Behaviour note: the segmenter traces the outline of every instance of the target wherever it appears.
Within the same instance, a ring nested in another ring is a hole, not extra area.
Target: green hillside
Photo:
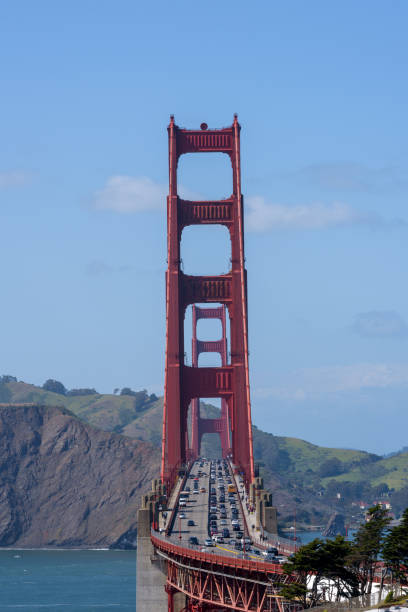
[[[385,483],[391,489],[399,490],[408,486],[408,452],[404,452],[387,458],[382,459],[372,464],[358,465],[352,469],[334,477],[337,482],[359,482],[367,479],[373,487]],[[326,478],[322,480],[324,486],[331,478]]]

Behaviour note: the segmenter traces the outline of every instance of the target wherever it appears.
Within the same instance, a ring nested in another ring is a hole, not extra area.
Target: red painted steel
[[[188,460],[187,414],[189,402],[196,397],[224,397],[228,403],[230,415],[232,460],[243,471],[247,485],[254,479],[248,359],[247,305],[246,274],[244,261],[243,199],[241,194],[240,147],[240,126],[236,115],[232,127],[216,130],[208,130],[206,124],[201,125],[201,130],[179,129],[172,116],[168,127],[169,143],[169,195],[167,201],[168,245],[167,252],[168,266],[166,277],[166,343],[164,407],[162,441],[162,458],[161,477],[171,487],[178,471]],[[231,365],[214,368],[211,373],[209,368],[189,368],[184,365],[184,335],[183,326],[186,306],[197,303],[219,303],[227,305],[230,323]],[[195,202],[181,200],[177,194],[177,166],[180,155],[195,152],[224,152],[231,160],[233,193],[227,200]],[[180,244],[182,231],[187,225],[210,224],[224,224],[229,230],[231,242],[231,269],[228,274],[220,276],[188,276],[183,274],[180,268]]]
[[[285,575],[281,565],[223,556],[218,553],[197,551],[167,542],[162,538],[152,535],[151,539],[156,551],[160,551],[167,561],[167,572],[166,591],[171,594],[168,610],[171,611],[173,603],[172,595],[177,592],[184,593],[188,599],[186,610],[234,610],[242,612],[269,612],[294,612],[300,609],[299,605],[287,601],[283,603],[279,594],[280,587],[286,584],[298,581],[298,577]]]
[[[226,307],[222,306],[217,308],[200,308],[193,304],[192,311],[192,366],[197,368],[198,364],[199,354],[207,352],[214,352],[220,354],[222,367],[227,366],[227,348],[226,325]],[[191,400],[191,440],[189,456],[194,461],[200,454],[200,448],[202,436],[206,433],[218,433],[220,436],[222,452],[223,457],[227,457],[231,453],[230,440],[230,430],[228,402],[223,396],[221,400],[221,417],[218,419],[203,419],[200,415],[200,407],[199,398],[196,397]],[[199,319],[216,319],[220,320],[222,329],[222,336],[220,340],[212,341],[203,341],[197,339],[197,323]]]

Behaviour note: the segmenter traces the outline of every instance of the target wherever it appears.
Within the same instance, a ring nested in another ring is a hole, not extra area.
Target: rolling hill
[[[255,460],[258,464],[266,483],[274,493],[274,498],[283,519],[290,521],[296,504],[299,518],[306,523],[323,523],[334,507],[344,504],[346,512],[353,499],[375,498],[384,490],[389,497],[399,492],[401,499],[398,506],[408,505],[408,453],[401,453],[385,458],[362,451],[321,447],[297,438],[275,436],[253,426]],[[161,441],[162,399],[143,391],[134,392],[130,395],[99,394],[95,392],[77,395],[55,393],[21,381],[12,380],[0,383],[0,401],[13,403],[32,402],[43,405],[60,406],[69,410],[82,420],[100,429],[121,434],[133,439],[149,442],[159,448]],[[220,451],[218,436],[209,434],[203,440],[202,455],[218,455]],[[209,404],[201,403],[201,411],[204,417],[210,418],[219,415],[219,409]],[[340,492],[340,503],[336,491]]]

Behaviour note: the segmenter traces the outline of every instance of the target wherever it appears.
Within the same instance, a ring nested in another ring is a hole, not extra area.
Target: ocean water
[[[317,538],[324,539],[328,539],[323,536],[321,531],[298,531],[297,534],[301,540],[297,542],[299,543],[297,544],[306,544],[312,541],[313,539]],[[356,530],[349,530],[348,537],[345,539],[351,540],[355,531]]]
[[[60,612],[101,612],[105,611],[134,612],[136,608],[136,551],[84,550],[2,550],[0,552],[0,611],[17,610],[21,612]]]

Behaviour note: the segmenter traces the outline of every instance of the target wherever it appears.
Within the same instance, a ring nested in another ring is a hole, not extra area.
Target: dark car
[[[217,518],[217,515],[215,513],[211,513],[209,516],[210,521],[213,520],[215,520],[216,522]]]
[[[189,544],[192,545],[199,545],[199,542],[197,537],[195,536],[191,536],[189,539]]]
[[[278,556],[279,552],[277,548],[275,547],[268,547],[267,552],[267,554],[274,555],[274,556]]]
[[[189,526],[193,526],[195,525],[194,520],[189,519],[187,525]]]
[[[223,528],[222,533],[223,537],[226,538],[230,538],[230,532],[228,528]]]
[[[233,531],[240,531],[240,525],[233,525]]]
[[[235,541],[234,546],[235,549],[238,550],[242,550],[242,545],[240,541]]]
[[[221,495],[219,498],[219,502],[221,503],[225,503],[225,496]]]

